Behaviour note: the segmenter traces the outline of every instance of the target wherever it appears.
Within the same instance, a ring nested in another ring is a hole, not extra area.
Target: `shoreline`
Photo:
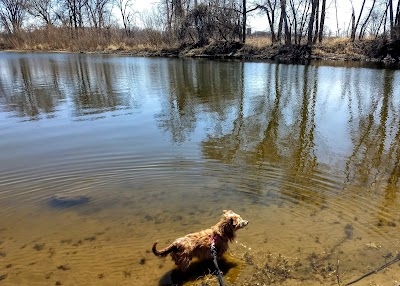
[[[223,59],[252,60],[261,61],[265,60],[290,61],[310,61],[312,60],[321,61],[367,62],[400,65],[400,40],[390,42],[378,40],[351,42],[344,39],[335,44],[320,44],[310,47],[305,45],[293,46],[272,45],[259,47],[232,41],[231,42],[225,41],[214,42],[202,47],[196,47],[196,45],[182,45],[179,47],[153,49],[145,48],[107,48],[95,50],[47,49],[2,49],[0,52],[11,52],[52,53],[71,53],[94,54],[104,54],[127,55],[141,57],[197,58],[200,59]]]

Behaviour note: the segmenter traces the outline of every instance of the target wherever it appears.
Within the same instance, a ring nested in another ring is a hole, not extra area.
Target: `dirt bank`
[[[206,46],[200,47],[195,44],[191,45],[183,45],[177,48],[162,49],[149,51],[150,50],[119,51],[123,53],[128,53],[141,56],[153,56],[205,58],[220,58],[268,60],[331,60],[393,62],[399,62],[400,56],[400,40],[394,41],[387,41],[381,40],[353,42],[343,39],[336,39],[322,44],[318,44],[312,47],[305,45],[290,46],[290,47],[278,45],[270,45],[262,47],[257,47],[247,44],[243,44],[236,42],[214,42]]]
[[[249,37],[247,43],[243,44],[235,41],[214,41],[204,46],[194,43],[172,47],[164,44],[158,45],[143,44],[133,45],[123,42],[106,42],[95,45],[89,45],[80,42],[63,45],[57,42],[29,43],[27,41],[12,45],[6,45],[6,41],[0,38],[0,50],[24,51],[35,52],[69,52],[92,53],[127,54],[137,56],[157,57],[202,58],[239,59],[270,60],[330,60],[353,61],[368,61],[394,63],[400,63],[400,40],[390,41],[384,39],[356,41],[352,42],[347,38],[326,38],[323,43],[314,45],[310,47],[306,45],[299,45],[285,46],[277,44],[272,44],[269,38],[265,37]]]

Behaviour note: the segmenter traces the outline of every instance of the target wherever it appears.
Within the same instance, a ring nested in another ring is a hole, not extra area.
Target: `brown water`
[[[398,255],[400,248],[399,167],[400,151],[400,70],[348,63],[332,66],[316,63],[305,65],[227,61],[156,59],[98,55],[0,53],[0,285],[155,285],[217,283],[211,276],[201,277],[214,270],[212,265],[195,263],[186,276],[176,273],[171,259],[158,259],[150,251],[152,243],[158,239],[160,248],[181,235],[208,227],[218,221],[223,209],[232,209],[250,222],[248,227],[240,231],[222,265],[228,285],[261,285],[275,282],[279,285],[337,285],[338,277],[343,285],[380,266]],[[391,285],[400,280],[398,263],[363,280],[356,285]],[[87,196],[90,202],[71,206],[54,206],[49,202],[55,194]]]

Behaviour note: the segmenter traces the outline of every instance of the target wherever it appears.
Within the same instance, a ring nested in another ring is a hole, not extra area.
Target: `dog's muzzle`
[[[249,222],[247,220],[243,220],[239,225],[240,228],[242,228],[248,225]]]

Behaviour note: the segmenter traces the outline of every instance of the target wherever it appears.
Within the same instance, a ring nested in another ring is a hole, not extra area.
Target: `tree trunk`
[[[389,5],[387,2],[386,6],[385,11],[382,16],[382,18],[376,30],[375,39],[378,38],[380,27],[381,29],[382,24],[386,25],[386,21],[387,13],[388,5]],[[382,34],[385,34],[385,26],[384,29],[384,33]]]
[[[300,26],[298,34],[298,41],[297,41],[300,45],[303,34],[303,31],[307,31],[305,29],[306,23],[307,25],[307,20],[310,8],[311,5],[312,7],[312,3],[309,1],[307,1],[306,4],[306,6],[302,14],[302,16],[300,22]]]
[[[394,37],[394,22],[393,17],[394,19],[393,12],[393,1],[391,0],[389,0],[389,13],[390,29],[390,36],[392,40]]]
[[[363,1],[359,15],[357,19],[357,21],[354,25],[354,20],[353,22],[352,29],[351,40],[354,41],[355,41],[356,31],[360,21],[362,15],[366,0],[363,0]],[[354,9],[353,7],[353,11],[352,20],[354,16]],[[388,0],[391,1],[393,0]]]
[[[283,22],[283,18],[284,14],[282,9],[282,5],[281,7],[281,13],[280,15],[278,27],[277,40],[278,41],[280,42],[282,37],[282,32]],[[281,1],[282,3],[282,0]]]
[[[394,39],[400,39],[400,0],[398,0],[396,12],[395,23],[395,32]]]
[[[167,27],[166,27],[168,35],[171,35],[172,29],[172,23],[171,19],[172,17],[170,11],[170,9],[169,0],[167,0],[165,1],[166,9],[166,14],[167,24],[166,22]]]
[[[319,0],[314,0],[316,1],[316,5],[315,20],[315,33],[313,41],[313,44],[315,44],[317,40],[319,32]]]
[[[285,31],[285,44],[286,46],[290,46],[292,45],[292,41],[290,33],[289,28],[287,21],[286,8],[286,0],[281,0],[281,12],[282,10],[281,16],[281,20],[282,20]]]
[[[354,8],[352,9],[351,22],[351,40],[354,41],[355,39],[355,15]]]
[[[377,0],[373,0],[373,2],[368,15],[360,29],[359,38],[360,41],[363,37],[365,32],[366,26],[373,11],[376,1]]]
[[[266,13],[268,22],[270,29],[271,35],[271,39],[272,43],[276,42],[276,36],[274,28],[275,18],[275,7],[273,8],[271,3],[270,0],[268,0],[267,3],[268,7],[264,5],[257,5],[257,9],[258,8],[262,10]]]
[[[326,6],[326,0],[322,0],[321,17],[319,32],[319,42],[321,43],[323,39],[324,25],[325,20]]]
[[[293,21],[294,39],[294,43],[295,45],[300,44],[300,39],[298,39],[298,26],[297,15],[295,7],[293,0],[290,0],[290,6],[292,11],[293,17]]]
[[[281,0],[281,4],[282,16],[285,32],[285,45],[287,46],[291,46],[291,34],[289,30],[287,17],[286,12],[286,0]]]
[[[246,33],[247,17],[246,4],[246,0],[242,0],[242,43],[244,44],[246,40]]]
[[[335,0],[335,6],[336,20],[337,28],[337,32],[336,36],[339,37],[340,33],[340,31],[338,19],[338,13],[337,4],[337,0]]]
[[[271,40],[273,43],[277,41],[276,39],[276,35],[274,29],[274,23],[275,19],[274,18],[274,14],[271,15],[267,14],[268,18],[268,20],[270,28],[271,36]]]
[[[271,0],[268,0],[268,4],[270,8],[271,12],[270,22],[271,34],[272,41],[273,43],[277,41],[275,31],[275,17],[276,5],[276,1],[274,1],[274,5],[273,7],[270,1]],[[400,3],[400,0],[399,1]]]
[[[385,12],[384,22],[383,29],[384,29],[383,33],[385,36],[385,38],[387,33],[386,29],[387,23],[387,17],[389,4],[388,2],[387,10]]]
[[[312,45],[313,35],[313,26],[315,18],[316,6],[318,0],[311,0],[312,2],[312,10],[310,16],[309,24],[308,29],[308,34],[307,45],[310,46]]]

